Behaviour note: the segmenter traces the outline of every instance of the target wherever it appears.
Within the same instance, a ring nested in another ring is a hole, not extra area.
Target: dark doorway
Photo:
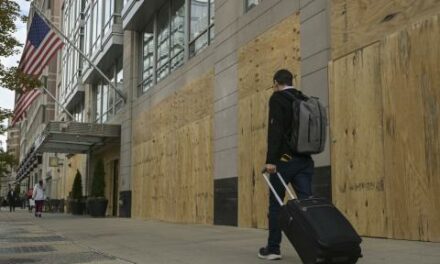
[[[112,200],[112,215],[114,216],[118,216],[118,196],[119,192],[118,188],[119,170],[119,160],[114,160],[113,165],[113,181]]]

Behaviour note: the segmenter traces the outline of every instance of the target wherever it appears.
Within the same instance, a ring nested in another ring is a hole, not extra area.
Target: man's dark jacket
[[[7,195],[8,201],[15,201],[16,197],[16,194],[14,190],[14,192],[11,190],[9,190]]]
[[[274,92],[270,98],[269,103],[268,137],[267,139],[268,145],[267,151],[266,164],[276,164],[281,158],[282,154],[288,154],[290,157],[295,155],[288,143],[288,139],[290,139],[292,130],[292,116],[293,112],[292,105],[292,97],[286,93],[298,96],[300,92],[292,88]]]

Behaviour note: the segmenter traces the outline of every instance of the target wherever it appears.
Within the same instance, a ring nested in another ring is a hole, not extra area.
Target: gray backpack
[[[288,139],[288,142],[295,154],[317,154],[324,151],[326,140],[326,135],[327,115],[326,110],[317,97],[308,97],[299,91],[294,89],[294,95],[288,91],[284,92],[289,95],[293,99],[292,104],[293,111],[292,130],[291,135]]]

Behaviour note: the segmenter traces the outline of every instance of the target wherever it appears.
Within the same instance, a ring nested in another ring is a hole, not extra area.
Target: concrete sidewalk
[[[44,214],[42,219],[35,219],[28,213],[24,211],[12,213],[2,211],[0,215],[0,235],[8,229],[8,222],[11,226],[18,223],[32,223],[32,228],[39,228],[48,236],[66,238],[71,247],[77,247],[82,248],[84,252],[92,252],[104,258],[100,259],[93,259],[94,263],[146,263],[157,264],[161,263],[222,264],[267,263],[256,258],[257,249],[265,243],[266,231],[231,227],[192,225],[180,225],[130,219],[111,218],[97,219],[86,217],[74,217],[69,215],[53,214]],[[440,264],[440,244],[365,238],[362,246],[364,257],[358,263],[371,264],[375,263],[424,264]],[[301,263],[297,255],[288,242],[284,240],[282,251],[284,259],[275,263]],[[91,262],[68,262],[72,263],[93,263]],[[0,261],[2,255],[0,247]]]

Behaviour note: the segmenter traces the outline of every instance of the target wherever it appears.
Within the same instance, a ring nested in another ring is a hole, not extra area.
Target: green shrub
[[[93,174],[91,193],[91,197],[104,197],[105,189],[105,175],[104,164],[102,159],[99,159],[95,166],[94,175]]]
[[[77,172],[75,176],[72,188],[72,193],[71,191],[72,196],[72,200],[73,199],[79,200],[83,198],[82,187],[82,183],[81,174],[78,169]]]

